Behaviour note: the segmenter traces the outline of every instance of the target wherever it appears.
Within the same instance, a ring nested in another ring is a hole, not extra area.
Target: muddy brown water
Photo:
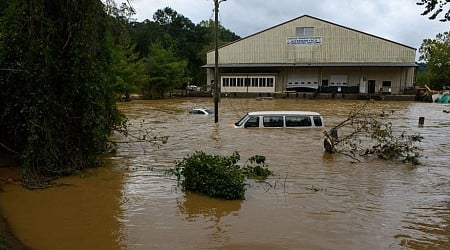
[[[90,170],[83,175],[61,179],[56,187],[32,192],[14,184],[3,184],[0,199],[2,212],[19,238],[34,249],[450,249],[450,148],[449,144],[450,116],[442,110],[450,110],[449,104],[377,101],[366,107],[372,111],[395,110],[392,122],[397,130],[421,134],[425,138],[420,144],[423,164],[414,168],[407,164],[391,163],[376,159],[367,159],[362,163],[352,163],[345,157],[323,153],[322,130],[268,129],[234,129],[231,125],[247,112],[257,110],[308,110],[320,112],[324,116],[327,129],[343,120],[351,109],[364,102],[345,100],[323,100],[279,99],[258,101],[254,99],[222,99],[219,105],[219,124],[214,124],[214,116],[191,115],[187,112],[193,108],[202,107],[213,108],[212,99],[199,99],[121,102],[119,106],[128,116],[132,133],[139,138],[145,134],[147,139],[154,135],[168,136],[168,142],[160,146],[137,140],[132,143],[123,138],[117,137],[119,147],[115,154],[107,156],[105,167]],[[240,153],[242,162],[256,154],[266,156],[268,166],[275,173],[264,183],[249,181],[244,201],[224,201],[182,191],[174,178],[164,172],[173,167],[175,162],[199,150],[212,154],[231,155],[235,150]],[[425,117],[425,126],[418,127],[419,116]],[[2,169],[0,174],[11,175],[11,169]]]

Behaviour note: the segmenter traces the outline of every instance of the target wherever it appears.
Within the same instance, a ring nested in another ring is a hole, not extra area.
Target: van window
[[[321,117],[317,116],[313,116],[313,118],[315,126],[321,127],[322,126],[323,126]]]
[[[253,116],[249,118],[244,127],[259,127],[259,117],[255,116]]]
[[[287,116],[285,117],[286,121],[286,127],[309,127],[313,125],[309,116]]]
[[[266,127],[283,127],[283,116],[264,116],[263,119],[263,126]]]

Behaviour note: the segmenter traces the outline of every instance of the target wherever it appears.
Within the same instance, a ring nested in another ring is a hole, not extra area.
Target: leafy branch
[[[363,157],[374,155],[381,159],[388,160],[398,160],[411,163],[414,165],[419,165],[419,149],[415,144],[424,138],[417,134],[413,135],[409,135],[405,132],[395,133],[393,129],[392,124],[387,118],[395,112],[391,111],[387,112],[383,110],[381,113],[368,113],[366,109],[366,104],[351,111],[347,119],[344,120],[328,131],[325,131],[324,147],[326,152],[334,154],[336,153],[344,155],[360,163]],[[337,134],[338,129],[342,134],[340,139]]]
[[[145,124],[145,120],[142,120],[139,126],[134,126],[129,124],[120,130],[116,131],[124,136],[124,140],[122,140],[115,138],[110,139],[110,142],[114,145],[119,143],[126,144],[132,144],[139,143],[144,152],[149,144],[152,148],[154,147],[158,148],[162,145],[166,144],[168,141],[168,136],[157,135],[152,128],[147,127]]]

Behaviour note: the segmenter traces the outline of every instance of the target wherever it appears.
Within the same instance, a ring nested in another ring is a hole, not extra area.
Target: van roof
[[[257,111],[253,112],[249,112],[248,115],[300,115],[317,116],[321,116],[319,113],[310,111]]]

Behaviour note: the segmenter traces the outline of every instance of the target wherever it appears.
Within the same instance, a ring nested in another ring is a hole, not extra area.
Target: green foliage
[[[10,2],[0,21],[0,63],[2,67],[0,74],[0,142],[19,153],[23,166],[23,182],[30,187],[45,186],[45,181],[56,176],[66,175],[89,166],[95,166],[100,162],[101,156],[109,147],[108,139],[112,132],[123,125],[124,117],[115,107],[116,96],[111,79],[110,65],[112,61],[113,41],[109,31],[110,18],[105,13],[103,4],[99,1],[78,0],[72,1],[33,1],[17,0]]]
[[[428,69],[422,76],[421,80],[428,81],[424,83],[433,88],[439,89],[445,86],[449,86],[450,84],[450,31],[442,34],[437,34],[435,39],[425,39],[419,49],[420,57],[421,60],[424,60],[427,65]]]
[[[444,10],[444,6],[448,4],[450,2],[447,0],[420,0],[422,1],[415,3],[418,5],[424,5],[426,10],[421,14],[426,16],[430,14],[429,19],[435,20]],[[450,7],[445,13],[443,18],[439,20],[443,22],[450,21]]]
[[[419,165],[419,148],[414,144],[424,139],[419,135],[409,135],[404,132],[398,134],[394,132],[392,125],[387,119],[393,112],[387,112],[383,111],[379,114],[369,113],[365,111],[365,105],[352,111],[347,119],[338,124],[329,131],[324,132],[325,136],[324,145],[327,153],[339,153],[350,157],[355,160],[360,161],[360,157],[375,155],[380,159],[389,160],[398,160],[416,165]],[[344,132],[338,138],[334,136],[333,130],[338,131]]]
[[[423,87],[431,82],[431,74],[427,65],[428,64],[422,63],[418,63],[417,75],[416,80],[418,86]]]
[[[127,29],[129,20],[134,13],[134,10],[125,3],[123,3],[118,7],[114,1],[111,1],[107,6],[107,12],[110,16],[112,37],[115,45],[111,48],[111,55],[112,59],[110,76],[114,91],[119,95],[117,96],[125,97],[125,100],[130,100],[130,93],[137,93],[141,90],[144,83],[148,81],[148,76],[145,71],[143,60],[139,58],[138,54],[135,51],[136,44],[135,46],[131,40]]]
[[[0,231],[0,250],[9,250],[13,249],[12,246],[11,242],[8,241],[1,233]]]
[[[130,93],[138,93],[143,87],[148,80],[148,76],[145,70],[145,65],[143,60],[138,58],[136,53],[134,53],[134,46],[124,44],[122,45],[116,45],[114,50],[112,54],[113,58],[113,62],[111,65],[111,79],[113,86],[114,92],[119,94],[124,95],[126,100],[130,100]]]
[[[247,164],[243,167],[236,165],[240,159],[239,152],[234,152],[231,156],[209,155],[198,150],[195,154],[183,159],[181,162],[177,162],[175,168],[169,171],[171,174],[176,176],[179,182],[184,177],[182,184],[183,188],[188,191],[192,191],[202,193],[214,197],[228,199],[240,199],[244,198],[245,189],[245,185],[244,181],[245,177],[263,180],[272,174],[265,164],[265,156],[256,155],[251,157],[246,161],[251,163],[251,165]]]
[[[157,98],[164,98],[167,91],[179,86],[185,81],[184,74],[186,68],[187,62],[184,60],[180,60],[176,58],[172,50],[164,48],[161,44],[152,44],[150,47],[150,53],[146,65],[148,73],[151,76],[148,82],[145,86],[145,93],[148,97]]]
[[[266,167],[265,162],[265,156],[256,155],[251,157],[247,160],[252,164],[250,165],[246,164],[242,169],[243,172],[247,178],[253,178],[263,180],[267,178],[268,176],[272,174],[270,170]]]
[[[209,155],[200,151],[184,159],[176,164],[176,168],[179,175],[177,176],[183,175],[185,179],[182,183],[183,188],[188,191],[192,191],[202,193],[214,197],[228,199],[240,199],[244,198],[245,189],[244,176],[237,164],[241,156],[236,152],[232,155],[228,157],[217,155]]]
[[[163,48],[170,51],[174,57],[186,63],[183,74],[183,78],[190,83],[197,85],[201,85],[206,83],[205,73],[201,66],[206,63],[206,53],[213,48],[214,36],[213,21],[203,21],[196,25],[187,18],[168,7],[163,9],[157,10],[153,16],[154,21],[146,20],[140,23],[134,22],[129,24],[129,30],[131,39],[136,46],[136,50],[140,58],[152,58],[151,51],[150,51],[154,44],[159,45],[164,44]],[[219,25],[219,44],[227,43],[239,39],[239,36]],[[150,77],[161,77],[155,75]]]

